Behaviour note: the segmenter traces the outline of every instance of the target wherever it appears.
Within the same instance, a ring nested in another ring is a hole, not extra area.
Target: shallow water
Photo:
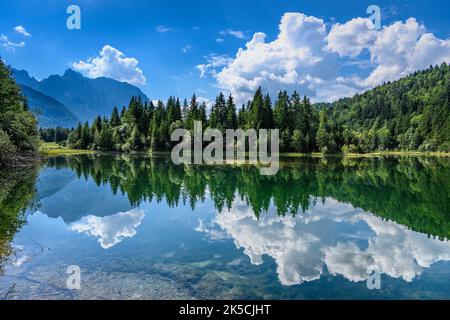
[[[35,174],[14,178],[15,183],[0,196],[0,208],[7,218],[0,218],[0,297],[10,299],[366,299],[450,299],[450,226],[450,160],[435,158],[302,159],[285,162],[276,177],[263,177],[255,167],[175,166],[166,158],[111,156],[72,156],[52,159]],[[81,269],[81,289],[67,289],[67,268],[74,265]],[[380,289],[369,290],[367,284],[374,266],[381,271]]]

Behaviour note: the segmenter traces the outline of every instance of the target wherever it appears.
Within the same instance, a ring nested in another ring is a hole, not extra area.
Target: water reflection
[[[37,167],[31,167],[29,168],[22,168],[19,170],[8,170],[0,171],[0,276],[3,272],[3,265],[14,252],[14,248],[11,243],[17,231],[23,226],[26,221],[25,210],[33,206],[33,201],[35,197],[36,193],[35,183],[37,175]],[[20,262],[15,261],[16,264]]]
[[[393,278],[400,278],[409,282],[421,274],[424,269],[439,261],[450,261],[450,242],[430,239],[425,235],[409,230],[403,226],[355,209],[352,205],[341,203],[329,198],[297,217],[277,215],[275,207],[271,206],[268,213],[258,219],[244,202],[236,199],[230,210],[224,210],[214,219],[210,229],[205,229],[210,234],[214,227],[224,231],[232,237],[237,248],[242,248],[254,265],[262,264],[264,255],[272,257],[277,265],[277,271],[280,282],[285,285],[295,285],[319,279],[325,269],[333,275],[340,275],[353,282],[367,281],[369,267],[374,265],[379,266],[381,272]]]
[[[136,229],[141,223],[145,215],[143,211],[134,209],[124,213],[121,212],[107,217],[98,217],[90,215],[82,218],[79,222],[71,224],[70,229],[73,231],[81,233],[86,233],[94,237],[99,238],[99,242],[102,248],[108,249],[121,242],[124,238],[136,236]]]
[[[76,222],[88,215],[93,215],[97,217],[105,217],[116,214],[118,212],[126,212],[132,209],[133,205],[129,202],[127,196],[123,194],[113,194],[109,185],[105,184],[99,185],[92,179],[79,179],[75,172],[68,168],[61,169],[51,168],[45,168],[40,174],[37,185],[40,206],[40,210],[50,217],[55,218],[60,217],[68,224]]]
[[[409,158],[323,159],[303,159],[285,163],[277,176],[261,176],[255,167],[174,166],[167,158],[148,158],[124,156],[119,157],[105,156],[81,156],[65,158],[52,158],[48,166],[55,169],[69,168],[75,172],[78,178],[83,177],[85,181],[77,180],[75,185],[70,184],[58,192],[58,201],[51,201],[57,208],[48,207],[43,211],[52,216],[62,216],[65,221],[73,222],[88,214],[99,216],[111,215],[119,211],[125,212],[145,201],[155,200],[160,202],[164,199],[171,208],[188,203],[193,209],[210,197],[219,213],[224,208],[231,208],[235,199],[241,198],[258,219],[266,213],[273,202],[278,216],[298,216],[323,199],[330,198],[352,205],[385,219],[392,220],[413,230],[443,239],[450,239],[450,161],[446,158]],[[91,188],[94,181],[98,188]],[[41,204],[46,205],[44,198]]]
[[[85,264],[92,287],[83,293],[85,298],[92,298],[92,292],[109,292],[115,281],[125,282],[128,292],[140,289],[130,287],[133,283],[141,287],[140,274],[170,290],[163,292],[147,283],[141,297],[271,298],[320,298],[341,296],[350,283],[354,285],[347,296],[360,298],[368,294],[364,282],[368,278],[367,267],[378,265],[384,276],[414,286],[406,288],[397,283],[381,292],[378,297],[388,297],[395,291],[399,296],[412,297],[417,289],[441,297],[450,293],[447,289],[437,289],[437,283],[447,284],[450,273],[449,265],[434,275],[437,279],[417,281],[433,266],[450,260],[450,207],[450,161],[445,158],[430,158],[300,159],[284,162],[278,176],[260,176],[258,168],[247,166],[175,166],[165,157],[150,158],[139,156],[85,156],[51,158],[36,179],[36,171],[4,190],[0,203],[2,211],[9,212],[10,221],[4,218],[0,223],[1,247],[0,258],[9,259],[10,270],[5,279],[0,278],[0,294],[3,280],[18,274],[43,245],[34,243],[35,239],[52,248],[41,261],[34,262],[39,270],[45,270],[51,263],[55,269],[41,280],[45,283],[53,281],[57,267],[76,262]],[[25,209],[30,207],[33,198],[30,223],[13,246],[10,242],[26,220]],[[31,251],[14,257],[13,250],[21,241],[35,244]],[[21,297],[28,297],[30,289],[24,286]],[[323,287],[332,280],[336,287]],[[105,276],[119,274],[118,279]]]

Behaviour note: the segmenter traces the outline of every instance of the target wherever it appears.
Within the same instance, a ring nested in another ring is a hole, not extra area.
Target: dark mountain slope
[[[36,116],[38,119],[39,126],[44,128],[51,127],[64,127],[68,128],[75,127],[80,120],[77,116],[72,113],[66,106],[53,98],[43,94],[25,85],[20,85],[22,92],[27,98],[30,109]]]
[[[79,73],[69,69],[62,76],[58,75],[53,75],[41,81],[34,79],[25,71],[20,71],[12,69],[17,82],[54,99],[58,101],[65,106],[82,121],[91,121],[99,115],[104,116],[109,116],[115,106],[121,107],[128,105],[131,97],[136,96],[140,96],[143,101],[148,101],[147,96],[138,88],[128,83],[102,77],[101,78],[91,79],[85,77]]]

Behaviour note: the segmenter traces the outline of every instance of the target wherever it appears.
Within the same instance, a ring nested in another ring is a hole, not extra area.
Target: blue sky
[[[247,99],[251,91],[260,85],[267,91],[274,93],[279,89],[298,90],[316,100],[331,100],[370,88],[380,82],[393,79],[430,64],[450,61],[450,24],[448,18],[450,1],[316,1],[220,0],[96,1],[92,0],[78,1],[49,0],[45,1],[1,0],[0,25],[0,56],[12,67],[29,71],[32,76],[41,79],[53,74],[62,74],[69,66],[91,77],[105,75],[139,85],[151,99],[165,99],[170,95],[188,97],[193,93],[211,100],[220,90],[233,93],[240,102]],[[354,18],[369,18],[366,8],[374,3],[382,9],[382,30],[367,30],[366,21]],[[81,30],[68,30],[66,26],[66,7],[76,3],[81,9]],[[240,47],[242,52],[240,57],[236,56]]]

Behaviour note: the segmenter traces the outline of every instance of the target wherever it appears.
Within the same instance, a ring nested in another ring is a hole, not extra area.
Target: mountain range
[[[75,127],[81,120],[63,104],[55,99],[40,92],[35,90],[28,86],[21,84],[20,85],[23,95],[27,97],[28,102],[30,109],[37,118],[39,123],[39,126],[44,128],[61,126],[59,127]]]
[[[98,116],[109,116],[115,106],[120,107],[128,105],[131,97],[136,96],[140,96],[143,101],[149,101],[147,96],[138,88],[128,83],[104,77],[92,79],[85,77],[81,74],[71,69],[66,70],[63,75],[52,75],[47,78],[40,81],[30,76],[27,71],[12,69],[13,75],[16,81],[22,89],[22,93],[27,97],[30,109],[37,117],[41,127],[74,127],[78,122],[91,121]]]

